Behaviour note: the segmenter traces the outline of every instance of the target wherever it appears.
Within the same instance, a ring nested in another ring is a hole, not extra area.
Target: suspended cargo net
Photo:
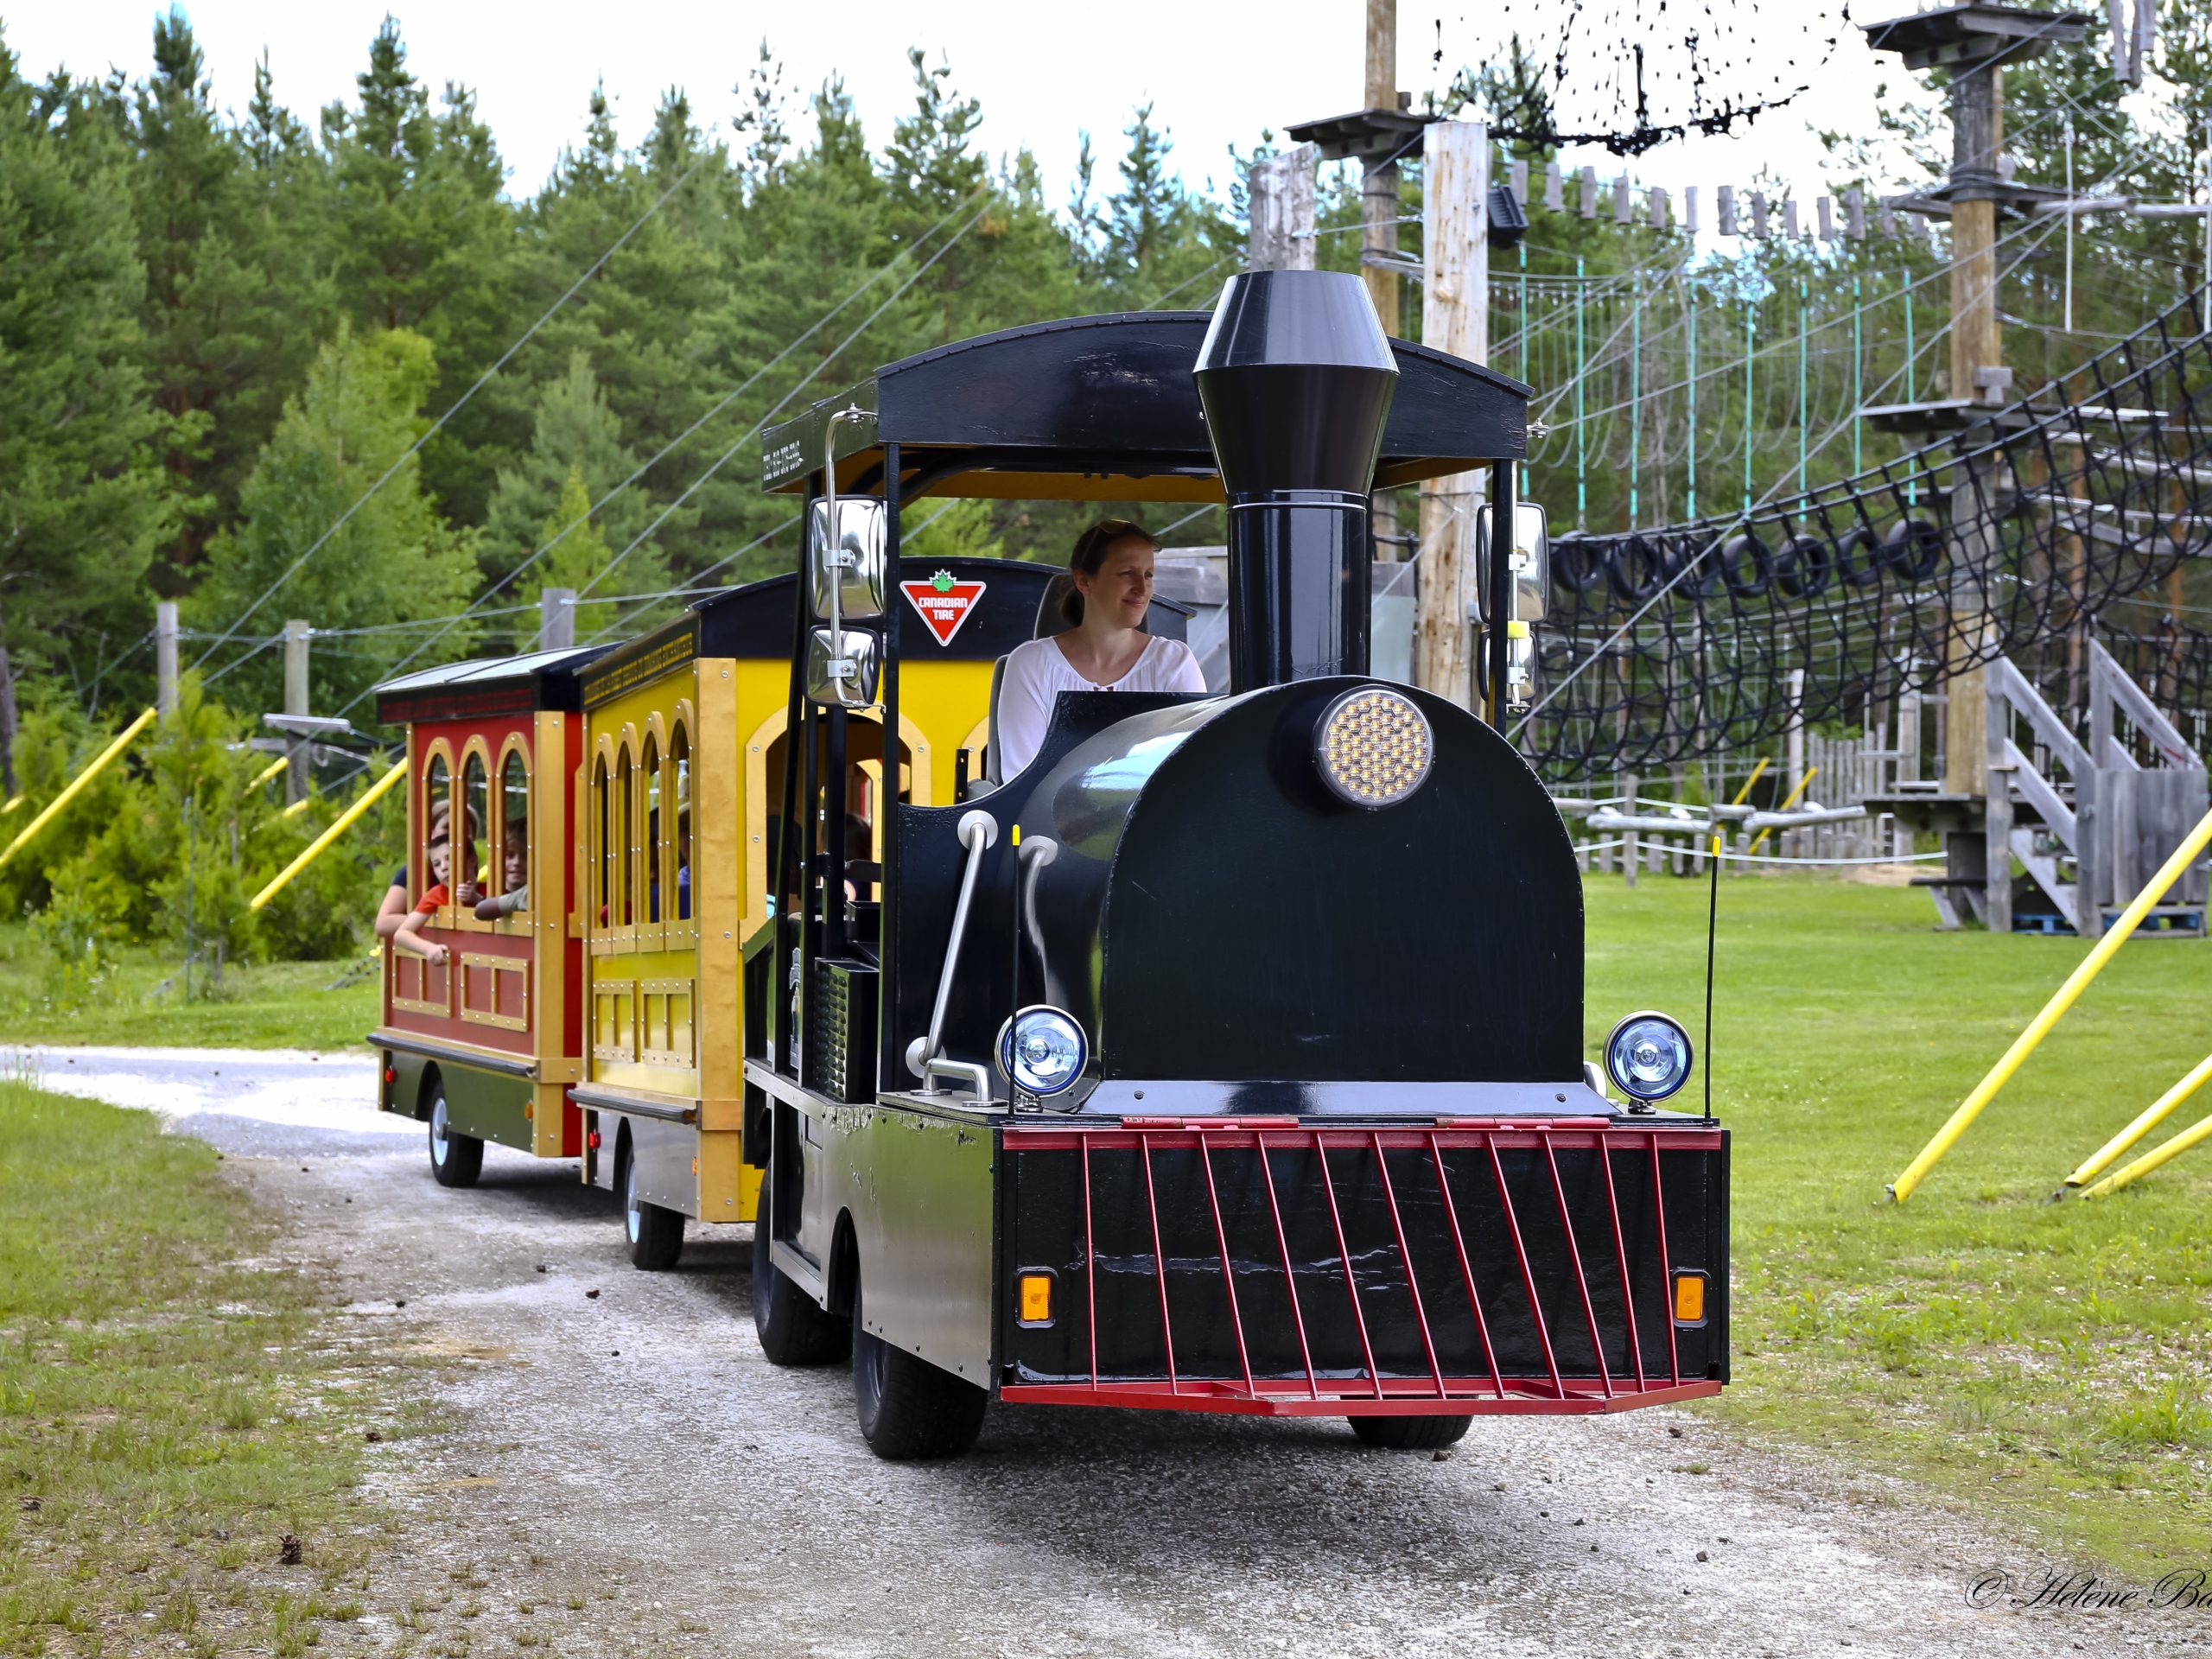
[[[2202,635],[2170,621],[2146,629],[2136,606],[2107,632],[2098,625],[2107,609],[2145,596],[2190,558],[2212,549],[2212,348],[2189,302],[2019,403],[1980,411],[1971,429],[1844,480],[1781,495],[1746,513],[1613,534],[1565,533],[1553,540],[1551,614],[1540,629],[1536,702],[1517,740],[1546,776],[1564,782],[1768,747],[1794,724],[1875,717],[1901,695],[1934,689],[1957,670],[2009,656],[2045,685],[2080,670],[2088,636],[2102,639],[2187,732],[2202,709],[2211,658]]]

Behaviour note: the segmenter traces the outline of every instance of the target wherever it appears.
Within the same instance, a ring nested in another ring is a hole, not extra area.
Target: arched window
[[[448,765],[442,754],[433,757],[426,777],[421,821],[423,843],[423,859],[418,895],[448,879],[451,871],[450,849],[451,778]]]
[[[454,887],[457,892],[464,884],[481,893],[487,875],[488,838],[490,821],[490,790],[485,760],[480,753],[470,753],[464,761],[462,778],[465,810],[462,825],[456,830],[454,846]]]
[[[667,830],[661,818],[662,784],[658,740],[649,734],[645,741],[640,771],[644,797],[642,860],[645,890],[645,920],[655,924],[662,921],[662,850]]]
[[[609,780],[606,760],[603,756],[595,761],[592,788],[591,836],[592,903],[600,925],[606,925],[611,914],[609,868],[612,824],[610,816]]]
[[[626,744],[619,752],[612,787],[616,818],[616,852],[614,879],[619,888],[609,921],[613,927],[626,928],[633,925],[637,912],[634,904],[638,842],[633,784],[634,770]]]
[[[690,862],[691,807],[690,797],[690,758],[688,733],[680,720],[672,731],[670,745],[673,823],[672,843],[672,879],[675,893],[674,917],[687,921],[693,916]]]
[[[509,915],[526,911],[529,904],[530,798],[528,765],[519,747],[509,749],[501,769],[501,810],[497,821],[499,835],[499,862],[493,873],[494,892],[511,901],[503,908]]]

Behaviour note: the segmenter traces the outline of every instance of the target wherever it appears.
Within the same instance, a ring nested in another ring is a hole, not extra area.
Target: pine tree
[[[318,355],[301,395],[290,404],[240,493],[240,522],[210,544],[208,575],[188,610],[203,629],[228,628],[359,500],[359,509],[245,626],[249,637],[274,632],[284,616],[304,616],[320,631],[368,629],[457,613],[475,585],[474,534],[454,531],[424,495],[418,456],[404,456],[419,430],[418,414],[436,373],[433,348],[423,337],[403,329],[358,335],[345,324]],[[406,631],[364,632],[312,653],[314,709],[326,713],[345,707],[414,645]],[[235,707],[273,708],[281,691],[281,660],[263,652],[225,677],[223,696]],[[444,637],[443,655],[459,654],[471,638],[466,627]],[[363,495],[397,461],[398,469],[373,495]]]
[[[145,342],[137,315],[145,278],[133,244],[127,151],[111,119],[84,90],[32,86],[17,74],[17,59],[0,37],[0,635],[19,674],[92,660],[102,630],[129,639],[145,627],[147,574],[156,549],[176,531],[178,511],[158,460],[171,425],[153,404],[140,365]]]

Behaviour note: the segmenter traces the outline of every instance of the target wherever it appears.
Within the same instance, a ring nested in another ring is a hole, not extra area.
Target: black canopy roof
[[[836,427],[839,488],[873,492],[881,486],[884,443],[901,445],[901,499],[922,494],[1136,501],[1219,501],[1223,496],[1192,376],[1211,311],[1108,314],[1037,324],[963,340],[887,365],[843,395],[822,401],[763,435],[763,487],[772,493],[799,493],[821,464],[830,415],[855,405],[876,416]],[[1384,488],[1525,457],[1529,386],[1484,367],[1411,342],[1391,340],[1399,373],[1374,483]]]

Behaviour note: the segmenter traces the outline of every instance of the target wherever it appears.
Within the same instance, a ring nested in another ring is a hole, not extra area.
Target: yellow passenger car
[[[671,1267],[681,1252],[686,1223],[753,1221],[762,1161],[745,1160],[741,973],[768,943],[772,803],[780,804],[791,708],[795,580],[788,575],[704,598],[678,619],[600,658],[582,674],[583,762],[578,774],[576,893],[584,925],[583,1079],[569,1094],[584,1114],[584,1179],[619,1194],[632,1261],[645,1269]],[[899,779],[887,785],[880,761],[867,762],[847,787],[854,828],[846,868],[850,905],[861,931],[874,925],[884,788],[913,805],[951,804],[987,767],[988,715],[995,664],[1033,634],[1054,567],[1022,561],[959,559],[941,567],[906,561],[898,602],[909,607],[901,673]],[[1154,629],[1182,637],[1182,609],[1156,601]],[[852,753],[881,754],[880,734],[852,734]]]

